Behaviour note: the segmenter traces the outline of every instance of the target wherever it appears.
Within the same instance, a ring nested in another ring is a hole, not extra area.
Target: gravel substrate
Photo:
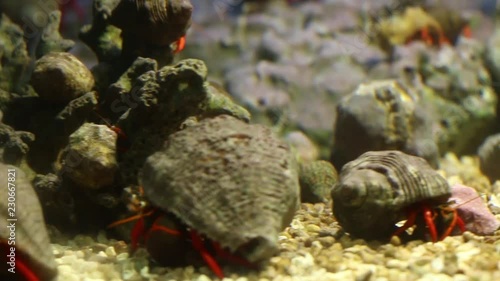
[[[368,242],[360,239],[353,239],[342,231],[332,215],[331,205],[320,204],[303,204],[290,226],[280,236],[280,255],[272,258],[259,272],[230,266],[223,267],[226,274],[225,281],[234,280],[239,281],[254,280],[258,281],[307,280],[321,281],[336,280],[377,281],[392,280],[396,281],[407,280],[486,280],[500,280],[500,230],[491,236],[481,237],[468,232],[460,236],[450,237],[438,243],[415,241],[403,244],[396,237],[387,243],[375,241]],[[59,281],[83,280],[87,281],[108,280],[114,281],[123,280],[186,280],[207,281],[216,279],[208,267],[163,268],[149,265],[147,253],[141,248],[133,256],[129,256],[127,244],[122,241],[108,240],[103,232],[96,237],[77,236],[65,245],[53,244],[53,250],[59,270]],[[471,171],[477,171],[477,159],[470,157],[459,159],[452,155],[447,155],[441,162],[449,164],[453,163],[454,171],[445,164],[442,173],[448,176],[449,181],[470,183],[476,181],[482,184],[481,189],[488,189],[493,195],[485,196],[495,201],[500,195],[500,183],[486,187],[480,174],[471,175]]]

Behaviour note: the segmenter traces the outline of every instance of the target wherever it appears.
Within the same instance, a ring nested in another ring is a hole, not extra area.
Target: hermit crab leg
[[[440,211],[442,212],[449,211],[453,213],[453,217],[451,222],[444,232],[440,238],[440,240],[442,240],[451,234],[451,233],[456,226],[458,226],[459,227],[461,232],[465,232],[465,224],[458,214],[456,209],[452,208],[447,208]]]
[[[399,227],[394,233],[393,236],[398,236],[400,235],[409,228],[415,224],[416,217],[417,213],[415,212],[410,212],[406,221],[403,226]]]
[[[160,225],[157,224],[158,220],[159,220],[163,217],[159,216],[154,222],[152,226],[148,232],[148,236],[152,231],[158,230],[157,231],[167,232],[166,233],[176,236],[181,236],[182,233],[180,231],[173,229]],[[146,239],[147,241],[147,238]]]
[[[199,251],[203,259],[211,269],[214,273],[215,275],[221,279],[225,278],[224,277],[222,270],[216,261],[210,254],[203,244],[203,242],[200,237],[198,233],[194,230],[190,230],[190,236],[192,241],[193,247],[198,251]]]
[[[22,260],[17,260],[16,262],[16,266],[17,266],[21,274],[25,279],[27,281],[40,281],[40,280],[29,268]]]
[[[432,242],[434,242],[434,243],[438,241],[437,238],[438,237],[436,228],[434,222],[433,217],[434,217],[432,209],[429,206],[425,205],[421,207],[423,211],[424,217],[425,222],[427,226],[428,227]]]
[[[175,54],[179,53],[185,48],[186,42],[186,36],[183,36],[180,38],[175,42],[176,46],[175,50],[172,52]]]
[[[412,210],[408,213],[408,217],[404,225],[399,228],[394,232],[393,236],[398,236],[400,235],[409,228],[414,225],[415,225],[416,217],[419,212],[423,212],[424,219],[427,226],[428,227],[432,242],[438,242],[437,237],[438,237],[436,228],[433,219],[434,215],[432,210],[429,206],[425,205],[421,205],[419,209],[416,210]]]

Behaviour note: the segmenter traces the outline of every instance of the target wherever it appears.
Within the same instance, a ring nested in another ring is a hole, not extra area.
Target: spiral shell
[[[157,207],[175,215],[185,224],[231,251],[251,262],[262,261],[278,251],[278,233],[290,223],[299,203],[299,192],[298,173],[294,157],[287,145],[272,134],[271,130],[259,125],[251,125],[230,116],[223,115],[204,120],[170,136],[164,148],[147,159],[142,170],[141,181],[146,197]]]
[[[124,33],[131,34],[134,38],[142,40],[147,44],[159,46],[165,46],[170,44],[185,34],[191,23],[191,15],[193,7],[189,0],[122,0],[112,12],[111,23],[120,28]]]
[[[451,194],[448,182],[435,171],[430,166],[424,159],[397,151],[373,151],[365,153],[355,160],[348,163],[342,168],[338,183],[332,188],[332,194],[334,214],[338,221],[346,231],[355,236],[367,239],[376,239],[389,238],[394,231],[396,223],[404,218],[406,209],[422,201],[431,204],[445,203]]]

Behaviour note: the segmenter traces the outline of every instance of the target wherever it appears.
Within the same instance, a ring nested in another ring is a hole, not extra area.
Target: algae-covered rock
[[[63,152],[61,157],[62,161],[62,169],[64,169],[64,175],[83,187],[91,189],[98,189],[113,184],[115,177],[115,173],[119,167],[116,158],[116,148],[117,134],[105,125],[98,125],[89,123],[85,123],[69,137],[69,144]]]
[[[46,25],[42,30],[40,40],[37,46],[36,53],[36,57],[39,58],[51,52],[65,52],[69,50],[74,46],[74,42],[72,40],[64,39],[59,32],[60,23],[61,19],[61,12],[57,10],[49,13],[48,16],[48,21]]]
[[[298,161],[303,163],[310,162],[317,160],[319,156],[319,150],[316,144],[306,135],[300,131],[293,131],[288,133],[284,136],[284,140],[291,146]]]
[[[419,71],[425,84],[433,90],[435,94],[431,101],[437,112],[436,118],[441,123],[438,144],[441,151],[452,151],[458,154],[473,153],[487,135],[491,134],[497,115],[496,111],[498,99],[492,87],[491,78],[482,61],[483,47],[479,42],[472,40],[462,40],[455,48],[443,47],[441,49],[422,53]]]
[[[29,145],[35,140],[35,136],[32,133],[23,131],[16,131],[11,127],[0,122],[0,154],[2,157],[2,162],[8,164],[16,165],[20,165],[23,159],[29,151]]]
[[[478,153],[480,161],[480,167],[482,172],[489,178],[492,183],[500,179],[500,134],[494,134],[496,135],[489,136],[478,149]]]
[[[22,29],[11,21],[5,14],[0,14],[0,42],[3,42],[0,46],[0,89],[10,92],[14,91],[18,92],[22,91],[29,78],[30,66],[31,61],[27,51],[27,47],[23,37],[24,34]]]
[[[68,53],[54,52],[46,55],[36,61],[34,72],[31,79],[31,84],[40,97],[47,101],[54,103],[66,103],[90,91],[94,85],[94,79],[91,73],[82,62],[72,55]]]
[[[120,162],[122,176],[126,182],[137,183],[137,172],[148,156],[160,149],[165,139],[171,134],[181,129],[188,118],[197,121],[223,114],[230,115],[246,122],[250,121],[250,115],[247,110],[233,102],[223,89],[212,83],[206,82],[208,71],[203,61],[195,59],[185,59],[174,65],[163,67],[157,71],[151,70],[146,71],[135,79],[125,77],[120,87],[115,88],[121,92],[119,100],[115,100],[114,111],[124,112],[118,121],[118,125],[125,133],[130,141],[130,147],[122,156]],[[130,86],[130,92],[125,91]]]
[[[301,203],[316,203],[325,202],[330,199],[330,192],[333,187],[338,181],[338,173],[331,163],[323,160],[319,160],[306,163],[300,163],[299,181],[301,190]]]
[[[395,80],[376,80],[371,82],[362,84],[352,93],[341,100],[337,107],[337,117],[334,130],[334,146],[332,152],[332,161],[336,167],[341,167],[346,163],[355,159],[360,155],[368,151],[391,150],[398,150],[425,158],[430,163],[436,167],[438,156],[438,149],[431,131],[428,125],[429,121],[425,113],[421,113],[418,109],[419,95],[411,91]]]

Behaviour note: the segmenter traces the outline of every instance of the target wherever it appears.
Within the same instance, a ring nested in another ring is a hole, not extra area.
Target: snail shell
[[[339,177],[339,181],[332,189],[333,208],[335,217],[345,230],[355,236],[367,239],[381,239],[390,237],[395,229],[395,223],[403,219],[405,215],[405,209],[414,204],[425,201],[430,204],[438,204],[446,202],[451,194],[448,182],[435,171],[430,166],[424,159],[397,151],[371,151],[363,154],[358,158],[346,164],[342,169]]]
[[[124,33],[131,34],[136,38],[143,40],[148,44],[159,46],[165,46],[170,44],[185,34],[191,23],[191,15],[193,7],[189,0],[122,0],[113,11],[110,22],[120,28]]]
[[[299,203],[299,190],[297,166],[293,155],[286,144],[272,134],[271,130],[259,125],[251,125],[233,117],[225,115],[201,121],[171,135],[163,149],[148,157],[143,167],[141,181],[146,197],[157,207],[173,214],[188,226],[236,254],[241,256],[250,262],[262,261],[278,251],[278,233],[290,223]]]
[[[41,280],[53,280],[57,274],[57,267],[52,253],[48,234],[45,225],[42,210],[37,196],[31,185],[25,175],[20,168],[0,163],[0,179],[1,183],[0,188],[0,193],[3,194],[0,203],[0,219],[8,224],[7,219],[16,218],[15,227],[15,246],[16,250],[15,255],[17,260],[21,259]],[[10,211],[7,198],[8,191],[8,169],[14,169],[15,171],[15,189],[15,217],[8,217]],[[11,233],[9,229],[4,226],[0,228],[0,240],[7,240]],[[18,267],[15,272],[18,273]]]

